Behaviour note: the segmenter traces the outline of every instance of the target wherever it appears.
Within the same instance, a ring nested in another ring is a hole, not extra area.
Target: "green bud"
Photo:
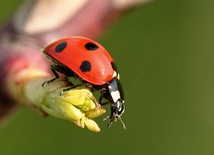
[[[89,130],[96,132],[99,132],[100,130],[98,126],[95,121],[91,120],[91,118],[95,118],[105,113],[107,111],[106,110],[102,108],[102,106],[98,104],[95,98],[88,88],[78,88],[72,89],[63,93],[64,94],[60,95],[61,91],[66,88],[62,88],[64,89],[60,89],[54,90],[46,94],[41,104],[41,109],[43,110],[50,115],[54,116],[55,117],[67,120],[74,122],[75,124],[83,128],[84,128],[86,124]]]

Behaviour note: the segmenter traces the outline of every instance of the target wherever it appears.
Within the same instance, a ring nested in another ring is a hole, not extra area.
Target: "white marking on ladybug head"
[[[117,89],[116,91],[113,91],[110,93],[112,97],[114,103],[116,103],[118,100],[119,99],[121,98],[120,93]]]

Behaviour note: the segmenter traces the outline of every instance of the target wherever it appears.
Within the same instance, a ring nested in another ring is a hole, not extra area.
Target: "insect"
[[[53,63],[50,67],[51,70],[55,76],[55,78],[49,81],[44,82],[43,84],[52,82],[59,77],[58,72],[68,77],[68,78],[73,77],[78,79],[81,81],[81,85],[85,85],[91,89],[100,91],[101,94],[99,100],[99,104],[104,105],[110,103],[111,114],[105,119],[110,118],[110,122],[108,123],[108,127],[110,127],[114,120],[119,119],[122,123],[125,129],[125,125],[122,120],[121,117],[125,109],[124,104],[124,95],[121,83],[119,79],[119,75],[117,67],[112,58],[105,48],[95,41],[88,38],[77,36],[72,36],[74,37],[65,38],[52,43],[43,50],[44,55]],[[107,99],[108,102],[102,103],[103,98]],[[72,87],[67,90],[74,88]]]

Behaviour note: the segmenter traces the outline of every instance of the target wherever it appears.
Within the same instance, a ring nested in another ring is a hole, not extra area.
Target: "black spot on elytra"
[[[113,62],[111,62],[111,65],[114,71],[116,71],[117,74],[119,72],[117,67],[115,63]]]
[[[65,41],[60,43],[56,46],[55,51],[55,52],[59,53],[63,51],[67,46],[67,42]]]
[[[89,42],[86,44],[85,43],[85,48],[88,50],[94,51],[94,50],[98,49],[98,46],[93,43]]]
[[[86,61],[83,61],[80,67],[80,70],[83,72],[89,72],[91,69],[91,63],[90,62],[85,60]]]

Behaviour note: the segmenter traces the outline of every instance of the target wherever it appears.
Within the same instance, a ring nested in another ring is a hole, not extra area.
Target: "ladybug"
[[[83,83],[75,85],[77,86],[81,85],[85,85],[91,89],[100,91],[101,95],[99,99],[99,104],[104,105],[110,103],[111,114],[105,119],[110,118],[110,122],[108,123],[108,127],[110,127],[114,120],[120,119],[125,129],[125,125],[120,117],[123,113],[125,109],[124,104],[124,95],[121,83],[120,84],[118,69],[112,58],[105,48],[95,41],[88,38],[77,36],[72,36],[74,37],[65,38],[54,42],[48,46],[43,50],[44,55],[53,63],[50,67],[51,70],[55,76],[55,78],[49,81],[44,82],[43,85],[47,82],[48,83],[53,81],[59,77],[58,72],[65,75],[67,78],[73,77],[78,79]],[[103,98],[107,99],[108,103],[102,103]],[[73,86],[63,91],[71,89],[75,86]]]

